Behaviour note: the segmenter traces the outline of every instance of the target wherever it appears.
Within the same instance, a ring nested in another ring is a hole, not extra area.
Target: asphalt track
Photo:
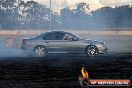
[[[84,67],[89,73],[90,78],[95,79],[128,79],[132,80],[132,54],[116,54],[108,53],[108,54],[96,56],[97,57],[86,57],[86,55],[78,54],[51,54],[44,58],[28,57],[0,57],[0,88],[82,88],[79,83],[78,80],[78,76],[82,75],[81,74],[81,68]],[[129,87],[123,87],[126,88],[131,88]]]

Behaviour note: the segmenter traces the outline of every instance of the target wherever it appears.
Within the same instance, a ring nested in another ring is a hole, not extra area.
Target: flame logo
[[[84,66],[81,71],[83,79],[84,78],[88,78],[89,76],[88,72],[85,70],[84,71]]]
[[[79,76],[79,81],[81,86],[84,87],[88,86],[90,84],[88,71],[86,71],[84,67],[81,69],[81,72],[82,76]]]

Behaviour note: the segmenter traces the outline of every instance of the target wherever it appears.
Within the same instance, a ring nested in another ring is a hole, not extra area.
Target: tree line
[[[130,5],[118,6],[117,6],[113,8],[108,6],[104,7],[101,8],[94,11],[90,11],[90,8],[88,3],[83,2],[78,4],[76,8],[77,9],[70,9],[69,7],[63,8],[60,10],[60,14],[56,13],[57,12],[52,11],[51,16],[52,20],[51,18],[52,29],[77,29],[84,30],[82,29],[89,30],[111,30],[115,28],[119,29],[120,30],[124,30],[125,28],[130,29],[132,28],[132,8]],[[24,1],[12,0],[1,0],[0,3],[0,25],[1,29],[43,29],[49,29],[50,23],[50,9],[45,6],[47,5],[43,5],[38,3],[34,1],[28,1],[25,3]]]

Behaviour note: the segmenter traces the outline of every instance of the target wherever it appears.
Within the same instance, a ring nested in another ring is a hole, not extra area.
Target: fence
[[[132,31],[94,31],[80,30],[63,30],[66,31],[76,34],[82,34],[95,35],[132,35]],[[35,35],[43,33],[49,31],[47,30],[0,30],[0,35],[19,35],[17,36],[22,35]],[[55,30],[50,30],[53,31]]]
[[[3,43],[5,46],[5,47],[9,48],[13,47],[20,48],[21,44],[22,37],[23,38],[29,37],[46,32],[48,30],[1,30],[0,33],[1,38],[3,37],[2,41],[6,43],[5,44]],[[109,40],[111,41],[113,36],[115,36],[114,38],[116,37],[117,40],[125,40],[127,39],[128,41],[128,37],[130,39],[132,35],[132,31],[88,31],[80,30],[82,31],[78,30],[67,30],[67,31],[77,35],[82,35],[86,37],[87,35],[89,38],[94,36],[95,37],[97,38],[98,36],[102,38],[103,39]],[[126,38],[124,37],[127,36]],[[121,36],[123,37],[120,37]],[[122,39],[123,38],[125,39]]]

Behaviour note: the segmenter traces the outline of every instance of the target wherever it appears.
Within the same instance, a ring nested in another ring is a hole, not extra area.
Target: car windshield
[[[79,39],[85,39],[79,36],[75,36]]]

